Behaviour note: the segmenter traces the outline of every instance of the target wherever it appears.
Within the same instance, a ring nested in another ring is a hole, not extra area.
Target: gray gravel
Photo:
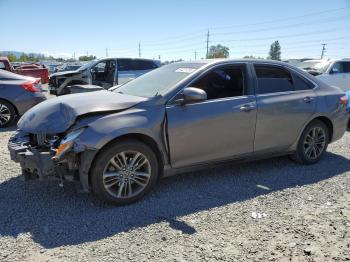
[[[64,188],[60,188],[56,182],[23,181],[19,175],[20,171],[19,165],[10,161],[6,146],[7,141],[15,128],[0,131],[0,261],[107,261],[130,260],[141,261],[152,260],[167,261],[230,260],[311,261],[350,260],[350,174],[350,133],[346,134],[342,140],[330,145],[328,152],[320,163],[312,166],[302,166],[295,164],[286,157],[205,170],[162,180],[153,194],[136,204],[120,207],[107,206],[88,195],[80,192],[75,184],[65,184]]]

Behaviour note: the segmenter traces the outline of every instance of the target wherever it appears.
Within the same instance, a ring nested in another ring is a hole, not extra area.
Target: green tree
[[[219,44],[215,46],[211,46],[209,50],[208,57],[209,58],[225,58],[229,57],[229,48],[225,46]]]
[[[79,57],[79,61],[90,61],[96,59],[96,58],[97,57],[92,55],[88,56],[84,55],[86,56],[81,56]]]
[[[28,61],[27,60],[27,55],[24,53],[22,53],[20,57],[19,61],[24,62]]]
[[[10,62],[14,62],[18,61],[18,58],[13,54],[8,54],[7,57],[8,58]]]
[[[270,47],[269,55],[269,59],[276,60],[280,61],[281,59],[281,47],[278,40],[274,42],[273,42]]]
[[[242,58],[247,59],[266,59],[264,58],[259,56],[257,57],[251,55],[247,56],[247,55]]]

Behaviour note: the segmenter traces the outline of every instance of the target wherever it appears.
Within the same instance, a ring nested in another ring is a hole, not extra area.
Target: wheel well
[[[19,115],[18,110],[14,104],[8,100],[3,98],[0,98],[0,102],[1,100],[6,102],[12,105],[14,109],[16,114],[17,114],[18,117]]]
[[[323,122],[327,127],[329,131],[329,142],[333,141],[332,140],[333,132],[333,124],[329,118],[322,116],[316,118],[313,120],[319,120]]]
[[[137,133],[131,133],[133,134],[128,134],[120,136],[110,141],[102,147],[96,155],[95,155],[90,167],[89,174],[89,183],[91,186],[91,173],[90,175],[91,168],[94,164],[95,160],[99,154],[101,152],[110,146],[123,140],[130,139],[136,140],[140,142],[145,144],[151,148],[156,155],[157,159],[160,160],[159,165],[159,178],[163,176],[163,171],[164,161],[163,156],[157,144],[154,139],[146,135]]]

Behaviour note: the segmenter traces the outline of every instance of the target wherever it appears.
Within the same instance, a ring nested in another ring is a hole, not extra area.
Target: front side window
[[[0,69],[5,70],[6,68],[4,63],[2,62],[0,62]]]
[[[255,70],[258,84],[257,89],[257,93],[260,94],[283,92],[294,91],[293,81],[290,72],[282,68],[276,66],[264,65],[254,65]]]
[[[93,71],[98,72],[104,72],[106,67],[106,62],[104,61],[102,62],[101,62],[97,64],[93,67]]]
[[[204,90],[207,94],[207,98],[208,100],[239,96],[243,96],[246,88],[246,67],[243,65],[235,65],[233,66],[225,66],[214,69],[207,73],[199,79],[192,83],[190,87],[195,87]]]

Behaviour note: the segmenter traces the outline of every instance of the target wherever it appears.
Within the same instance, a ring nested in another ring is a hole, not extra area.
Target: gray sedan
[[[341,90],[327,85],[311,75],[285,63],[259,60],[202,60],[204,61],[175,63],[159,68],[113,90],[71,95],[49,100],[28,111],[18,122],[19,131],[9,140],[9,149],[13,160],[20,163],[25,177],[39,179],[56,178],[62,181],[80,181],[83,189],[110,203],[117,204],[131,203],[141,198],[154,187],[158,178],[229,161],[263,158],[281,155],[289,155],[300,164],[313,164],[319,161],[330,143],[342,137],[346,129],[348,119],[347,98]]]
[[[35,105],[47,99],[42,93],[40,79],[19,75],[8,71],[0,70],[0,128],[9,126],[13,123],[16,117],[22,115],[29,109]]]

